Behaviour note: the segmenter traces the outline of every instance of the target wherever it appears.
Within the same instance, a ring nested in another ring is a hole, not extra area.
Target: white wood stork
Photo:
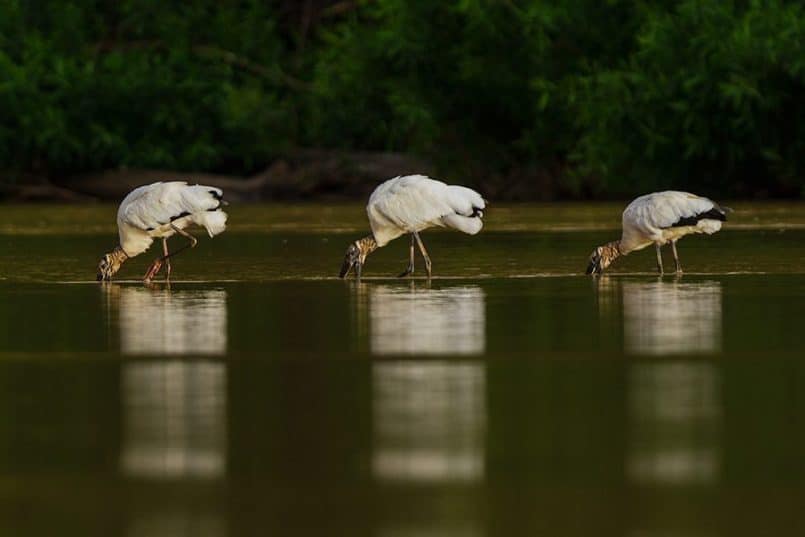
[[[622,239],[597,247],[590,256],[587,274],[601,273],[617,258],[648,246],[653,243],[656,248],[658,273],[663,274],[661,247],[670,242],[675,262],[676,272],[681,274],[682,270],[675,243],[685,235],[700,233],[712,234],[719,231],[729,209],[723,208],[709,199],[685,192],[673,191],[663,191],[649,194],[639,197],[630,203],[623,212],[622,221]]]
[[[120,244],[102,257],[98,266],[97,281],[109,281],[125,261],[142,253],[148,249],[155,238],[162,238],[163,255],[155,260],[145,274],[144,281],[149,282],[157,274],[165,262],[167,270],[166,279],[170,278],[171,269],[170,258],[189,247],[195,247],[197,239],[183,229],[194,223],[206,229],[211,238],[225,230],[227,215],[222,209],[224,204],[222,189],[202,185],[189,185],[185,182],[159,182],[139,187],[128,194],[121,203],[117,215],[117,221]],[[177,233],[188,239],[189,243],[172,253],[168,252],[167,239]]]
[[[451,185],[421,175],[397,176],[380,184],[371,195],[367,207],[367,212],[372,234],[357,240],[348,247],[340,273],[342,279],[354,268],[358,279],[361,275],[362,267],[368,254],[403,234],[410,234],[409,265],[399,278],[414,273],[414,242],[418,246],[424,260],[428,276],[432,275],[432,264],[424,245],[419,236],[420,231],[433,227],[447,227],[473,235],[478,233],[483,225],[483,211],[487,204],[479,193],[466,187]]]

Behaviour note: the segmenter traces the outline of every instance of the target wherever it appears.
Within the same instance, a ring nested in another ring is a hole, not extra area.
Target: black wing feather
[[[694,226],[701,220],[707,219],[712,220],[727,221],[726,214],[718,207],[714,207],[708,211],[693,216],[680,218],[680,219],[670,227],[675,227]]]

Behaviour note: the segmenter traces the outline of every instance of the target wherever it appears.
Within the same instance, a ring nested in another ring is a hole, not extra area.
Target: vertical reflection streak
[[[721,349],[722,290],[719,282],[686,283],[676,282],[627,282],[622,283],[622,291],[625,343],[627,353],[656,355],[716,352]]]
[[[172,291],[168,289],[152,289],[114,286],[113,291],[117,291],[118,299],[121,351],[125,355],[145,355],[150,354],[173,355],[191,354],[222,355],[226,352],[227,340],[226,291],[221,289],[194,291]]]
[[[629,478],[638,484],[703,485],[715,483],[719,476],[721,463],[719,435],[722,418],[720,403],[720,387],[718,370],[710,364],[697,362],[674,362],[670,363],[642,363],[632,367],[629,375],[630,395],[630,445],[627,467]]]
[[[134,477],[160,479],[188,477],[199,478],[217,478],[224,475],[226,456],[226,370],[223,364],[215,363],[169,361],[149,363],[132,363],[124,365],[122,373],[122,388],[125,419],[121,464],[123,472]]]
[[[373,449],[371,461],[372,474],[379,483],[406,487],[412,485],[470,485],[482,482],[485,476],[487,413],[487,372],[484,364],[447,360],[379,360],[372,365],[372,397]],[[456,356],[464,357],[482,354],[485,349],[486,321],[484,291],[475,285],[436,289],[412,287],[375,286],[368,288],[368,299],[361,302],[368,310],[370,349],[374,356],[402,355],[415,357]],[[476,520],[479,511],[470,503],[462,517],[447,516],[438,509],[421,511],[428,514],[425,518],[401,517],[392,513],[380,520],[378,536],[436,535],[472,536],[482,534],[483,525]]]
[[[210,357],[224,355],[227,349],[227,294],[221,289],[179,290],[116,286],[107,286],[109,319],[117,319],[121,354],[128,356],[148,356],[156,359],[128,361],[121,366],[122,442],[119,461],[120,472],[127,477],[140,480],[178,483],[190,480],[217,480],[225,477],[227,456],[227,364],[214,361],[186,361],[180,357],[189,355]],[[190,533],[203,536],[220,537],[226,534],[227,528],[222,510],[200,508],[196,503],[204,496],[197,495],[195,500],[161,503],[147,499],[131,506],[131,520],[126,532],[130,537],[163,536]]]
[[[171,360],[127,362],[121,368],[122,401],[124,416],[124,434],[120,466],[126,475],[151,478],[216,477],[224,475],[226,455],[226,366],[221,363]],[[121,352],[125,355],[221,355],[226,352],[227,342],[226,292],[222,290],[191,290],[173,291],[168,288],[157,289],[111,286],[111,307],[118,307]]]
[[[381,480],[395,480],[433,482],[476,481],[484,477],[484,437],[486,428],[485,369],[479,364],[453,364],[446,362],[396,362],[375,364],[372,371],[375,450],[372,459],[373,474]]]
[[[652,357],[672,358],[658,361],[642,358],[630,364],[628,374],[629,433],[626,466],[627,477],[638,485],[698,486],[714,484],[719,478],[721,467],[720,432],[723,420],[720,370],[710,362],[700,359],[685,359],[685,355],[718,352],[722,346],[722,289],[719,281],[694,282],[666,281],[643,282],[615,280],[604,284],[599,291],[620,296],[623,309],[624,349],[626,353]],[[619,302],[610,296],[598,301],[602,306],[602,315],[614,315],[613,306]]]
[[[420,355],[474,355],[483,353],[485,346],[485,295],[482,289],[476,286],[453,287],[437,290],[411,287],[374,286],[369,289],[370,346],[372,354],[379,355],[397,354]]]

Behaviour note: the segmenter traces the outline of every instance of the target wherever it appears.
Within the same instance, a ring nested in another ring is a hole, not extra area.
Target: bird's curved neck
[[[112,251],[109,255],[114,259],[120,261],[121,263],[127,260],[130,256],[123,250],[122,246],[118,245]]]
[[[378,245],[373,235],[371,234],[357,240],[355,243],[358,247],[364,257],[378,248]]]
[[[619,257],[628,253],[621,250],[621,240],[616,240],[602,245],[602,257],[609,260],[609,262]]]

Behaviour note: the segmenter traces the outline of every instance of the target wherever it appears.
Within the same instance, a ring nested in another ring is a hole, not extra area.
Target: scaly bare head
[[[609,267],[614,260],[622,255],[619,248],[620,244],[620,241],[614,241],[598,247],[593,251],[589,259],[589,263],[585,274],[599,274]]]
[[[345,278],[353,268],[358,279],[361,277],[362,267],[368,254],[378,247],[373,235],[369,235],[352,243],[347,249],[339,275],[340,278]]]
[[[123,263],[128,259],[128,256],[119,245],[112,251],[104,255],[100,260],[98,266],[96,279],[99,281],[110,281],[113,275],[117,273]]]

